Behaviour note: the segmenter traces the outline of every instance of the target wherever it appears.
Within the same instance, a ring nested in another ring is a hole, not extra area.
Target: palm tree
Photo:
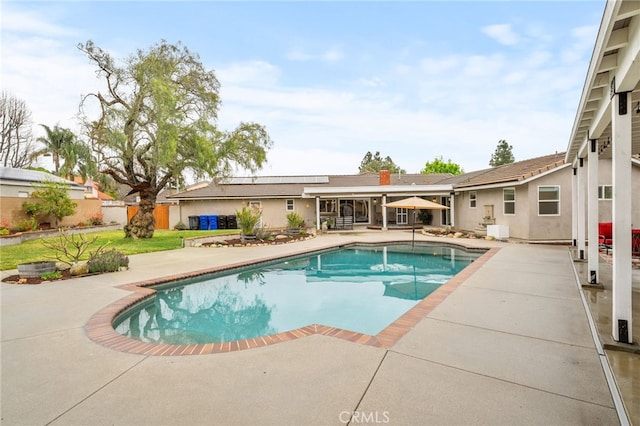
[[[55,125],[52,130],[48,125],[40,124],[45,129],[46,135],[45,137],[40,137],[36,140],[44,145],[44,148],[37,151],[33,154],[34,156],[45,155],[52,155],[54,166],[54,175],[60,175],[60,162],[63,158],[69,165],[73,164],[73,159],[69,158],[72,161],[67,161],[67,159],[73,151],[73,145],[77,144],[75,135],[71,130]]]
[[[97,170],[95,162],[92,157],[90,148],[81,142],[71,130],[55,125],[53,129],[45,125],[40,125],[46,130],[46,137],[41,137],[36,140],[45,146],[33,154],[34,156],[45,155],[52,155],[55,169],[54,174],[63,177],[72,179],[75,174],[79,174],[85,179],[88,177],[92,178],[97,174]]]

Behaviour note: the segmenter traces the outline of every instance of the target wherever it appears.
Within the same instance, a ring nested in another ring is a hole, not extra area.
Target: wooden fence
[[[153,214],[155,221],[155,229],[169,229],[169,205],[156,205]],[[129,223],[134,215],[138,212],[139,208],[138,206],[127,206],[127,223]]]

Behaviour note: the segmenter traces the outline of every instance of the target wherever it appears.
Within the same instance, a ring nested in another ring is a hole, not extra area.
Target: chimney
[[[388,170],[380,170],[379,175],[379,185],[390,185],[390,171]]]

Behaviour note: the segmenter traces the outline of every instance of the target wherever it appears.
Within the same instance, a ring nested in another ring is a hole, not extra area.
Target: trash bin
[[[227,229],[238,229],[237,221],[237,217],[234,215],[228,215],[227,218]]]
[[[209,222],[209,216],[207,215],[200,215],[199,218],[199,229],[202,230],[208,230]]]
[[[209,220],[209,225],[208,229],[211,230],[217,230],[218,228],[218,215],[210,215],[208,216]]]
[[[199,226],[199,217],[197,216],[189,216],[189,229],[192,230],[198,230]]]
[[[217,219],[217,221],[218,229],[227,229],[227,216],[225,215],[219,215]]]

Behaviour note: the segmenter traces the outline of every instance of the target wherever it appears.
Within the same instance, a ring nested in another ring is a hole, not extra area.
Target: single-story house
[[[458,228],[471,230],[478,226],[499,225],[507,227],[509,236],[532,241],[544,241],[557,240],[570,241],[572,237],[572,168],[564,161],[565,153],[557,153],[462,175],[448,181],[455,185],[456,201],[456,224]],[[604,159],[600,164],[600,173],[598,222],[611,221],[612,214],[611,209],[612,190],[611,179],[611,165]],[[640,161],[631,158],[633,165],[633,194],[640,194]],[[634,200],[634,222],[640,224],[640,197],[636,196]]]
[[[101,209],[100,200],[85,200],[85,186],[75,182],[69,181],[49,173],[39,171],[4,167],[0,167],[0,220],[8,222],[11,227],[27,217],[23,210],[23,204],[36,189],[32,184],[47,181],[61,182],[68,185],[68,196],[78,205],[74,215],[63,218],[60,225],[65,226],[74,225],[85,221],[88,217]]]
[[[299,176],[237,177],[167,196],[167,199],[179,201],[174,217],[170,219],[173,225],[179,221],[188,224],[190,217],[216,215],[231,215],[246,206],[258,207],[262,212],[262,226],[270,228],[286,227],[286,214],[295,211],[303,217],[307,226],[320,229],[322,223],[328,220],[334,228],[355,227],[385,228],[421,224],[408,209],[384,208],[386,203],[415,195],[449,207],[445,210],[433,211],[432,225],[483,233],[488,225],[499,225],[510,238],[546,241],[570,241],[572,236],[572,168],[564,162],[565,153],[558,153],[455,176],[448,174],[391,174],[385,170],[378,174]],[[610,201],[612,193],[609,167],[604,160],[600,166],[601,195],[599,221],[611,221]],[[640,161],[633,159],[633,193],[640,194]],[[640,223],[640,197],[634,197],[634,223]]]
[[[231,178],[200,188],[171,195],[166,198],[179,201],[179,220],[186,224],[189,217],[204,215],[231,215],[247,206],[262,209],[262,226],[272,228],[281,228],[287,225],[286,215],[290,212],[296,212],[304,218],[306,226],[320,228],[321,223],[327,220],[335,222],[340,218],[348,217],[352,219],[352,226],[382,226],[382,205],[386,202],[418,194],[443,202],[448,203],[453,188],[451,184],[439,185],[438,182],[452,176],[448,174],[425,175],[421,174],[392,174],[385,172],[380,174],[297,176],[244,177]],[[388,224],[397,225],[408,225],[412,223],[412,217],[404,209],[388,217]],[[435,224],[447,222],[447,216],[434,220]]]

